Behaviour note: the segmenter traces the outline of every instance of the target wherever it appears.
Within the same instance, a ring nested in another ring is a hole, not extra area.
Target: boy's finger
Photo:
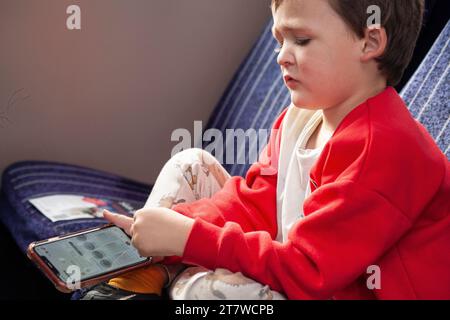
[[[131,235],[131,227],[133,223],[133,219],[129,217],[120,214],[116,214],[112,213],[107,210],[104,210],[103,213],[104,218],[106,219],[120,228],[124,229],[124,230],[127,234]]]

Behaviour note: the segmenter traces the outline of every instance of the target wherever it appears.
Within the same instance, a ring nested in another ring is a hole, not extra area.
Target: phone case
[[[78,289],[72,289],[56,275],[40,256],[36,253],[34,249],[36,245],[55,241],[80,235],[83,234],[115,226],[112,224],[108,224],[104,226],[88,229],[67,234],[62,236],[58,236],[47,239],[34,242],[28,246],[27,253],[28,258],[34,262],[35,264],[55,286],[60,292],[69,293]],[[88,287],[110,279],[125,273],[151,264],[152,262],[152,256],[147,261],[109,273],[85,280],[80,282],[80,288]]]

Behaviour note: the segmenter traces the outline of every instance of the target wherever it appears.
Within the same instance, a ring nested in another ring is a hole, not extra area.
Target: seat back
[[[449,159],[450,153],[450,132],[449,128],[450,114],[450,76],[449,72],[450,62],[450,51],[449,47],[450,35],[450,22],[448,22],[444,28],[427,55],[417,70],[403,89],[400,94],[407,104],[410,111],[415,118],[422,123],[435,140],[437,144],[444,153]]]

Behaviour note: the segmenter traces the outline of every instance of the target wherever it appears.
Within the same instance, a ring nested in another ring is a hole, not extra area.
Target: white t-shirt
[[[286,242],[289,231],[298,220],[304,217],[303,210],[303,202],[311,193],[309,181],[310,171],[320,154],[325,144],[321,145],[315,149],[306,149],[306,145],[310,137],[321,122],[323,118],[322,111],[318,111],[313,114],[303,127],[296,123],[298,116],[299,109],[293,106],[291,106],[287,113],[283,122],[283,131],[281,144],[277,187],[277,210],[278,232],[276,240],[280,242]]]

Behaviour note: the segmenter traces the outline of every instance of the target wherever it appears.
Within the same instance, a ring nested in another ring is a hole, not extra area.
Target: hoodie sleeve
[[[411,223],[402,213],[385,198],[376,192],[364,188],[351,181],[341,181],[325,185],[313,192],[304,204],[306,217],[295,224],[291,230],[285,243],[275,242],[267,231],[246,232],[238,223],[228,222],[222,227],[196,217],[183,254],[183,262],[202,266],[213,270],[220,267],[235,272],[239,271],[260,283],[267,284],[273,289],[284,293],[291,299],[324,299],[332,297],[333,293],[346,287],[353,282],[410,228]]]

